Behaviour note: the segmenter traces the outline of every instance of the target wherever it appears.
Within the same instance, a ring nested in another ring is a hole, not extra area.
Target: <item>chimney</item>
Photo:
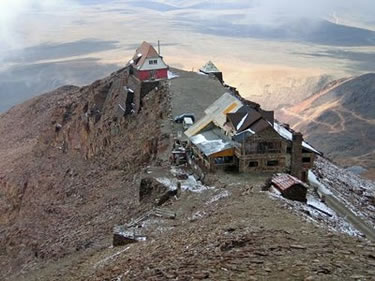
[[[303,136],[302,134],[298,132],[294,132],[293,134],[292,143],[292,147],[291,154],[292,152],[291,159],[291,175],[297,178],[302,180],[302,168],[303,170],[302,163],[302,146]]]
[[[160,46],[160,40],[158,40],[158,51],[159,57],[161,55]]]

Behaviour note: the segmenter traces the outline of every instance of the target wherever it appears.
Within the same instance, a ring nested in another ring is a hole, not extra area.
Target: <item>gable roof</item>
[[[208,61],[210,62],[207,62],[204,66],[200,68],[200,71],[206,73],[217,73],[221,71],[214,65],[212,61]]]
[[[271,182],[273,184],[282,192],[287,190],[292,187],[297,185],[307,188],[306,184],[297,178],[291,175],[287,174],[276,174],[276,175],[272,177]]]
[[[243,106],[242,102],[235,97],[229,93],[225,93],[211,105],[205,110],[205,116],[199,120],[192,126],[186,131],[184,132],[187,137],[191,137],[199,133],[211,123],[221,128],[223,127],[226,122],[227,118],[227,114],[233,112],[237,111],[239,108]]]
[[[228,114],[228,119],[232,124],[237,132],[238,133],[239,133],[247,129],[257,121],[262,118],[262,116],[259,112],[252,108],[247,108],[247,110],[246,111],[242,110],[243,108],[242,106],[236,113]]]
[[[230,93],[226,93],[205,110],[205,116],[199,120],[184,133],[187,137],[191,138],[199,134],[211,124],[223,129],[227,120],[233,124],[235,133],[233,140],[238,142],[243,140],[248,137],[261,132],[271,127],[281,138],[291,142],[293,138],[293,131],[285,127],[276,120],[274,120],[273,112],[265,111],[261,110],[250,105],[244,106],[243,102],[238,98]],[[302,144],[303,148],[317,154],[322,155],[322,153],[317,150],[305,141],[303,141]]]
[[[135,65],[135,67],[139,69],[144,63],[147,58],[156,58],[160,57],[156,50],[154,48],[151,44],[145,41],[137,48],[137,49],[135,54],[130,62],[130,63]]]

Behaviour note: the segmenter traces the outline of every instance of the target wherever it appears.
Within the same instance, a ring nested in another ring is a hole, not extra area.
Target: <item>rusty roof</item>
[[[288,174],[277,174],[277,175],[273,177],[271,181],[276,187],[282,191],[284,191],[290,188],[295,185],[301,185],[305,187],[307,186],[300,180]]]
[[[151,44],[145,41],[141,44],[141,46],[137,48],[135,55],[134,55],[132,60],[135,66],[138,68],[142,66],[147,58],[158,57],[160,57],[156,50],[154,48]]]

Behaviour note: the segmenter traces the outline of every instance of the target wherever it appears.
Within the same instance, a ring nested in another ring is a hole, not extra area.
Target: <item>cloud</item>
[[[0,0],[0,52],[4,52],[5,50],[23,47],[26,36],[34,36],[34,38],[38,36],[38,29],[40,26],[33,24],[29,26],[30,22],[40,20],[48,16],[49,14],[48,21],[43,23],[45,25],[52,25],[61,24],[63,20],[67,20],[67,17],[59,17],[59,12],[61,16],[63,12],[73,10],[71,9],[79,4],[75,0]],[[30,29],[34,27],[34,31]],[[31,32],[34,34],[29,34]]]
[[[299,18],[321,18],[328,19],[340,23],[340,18],[346,19],[347,18],[356,19],[361,18],[362,20],[373,18],[373,12],[375,9],[375,1],[371,0],[357,0],[354,4],[352,0],[316,0],[312,1],[290,0],[253,0],[253,7],[248,15],[248,20],[256,21],[262,23],[276,23],[281,20]],[[242,2],[247,2],[246,0]]]

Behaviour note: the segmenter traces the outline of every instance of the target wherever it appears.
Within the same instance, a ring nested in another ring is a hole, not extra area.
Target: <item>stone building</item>
[[[254,172],[287,173],[306,181],[308,171],[313,165],[315,155],[320,153],[310,145],[304,141],[302,134],[296,132],[274,120],[274,115],[272,111],[266,111],[250,103],[244,104],[228,92],[217,102],[206,110],[206,115],[203,123],[199,121],[185,132],[191,143],[194,156],[205,169],[212,172],[218,169],[227,168],[235,169],[240,172]]]

